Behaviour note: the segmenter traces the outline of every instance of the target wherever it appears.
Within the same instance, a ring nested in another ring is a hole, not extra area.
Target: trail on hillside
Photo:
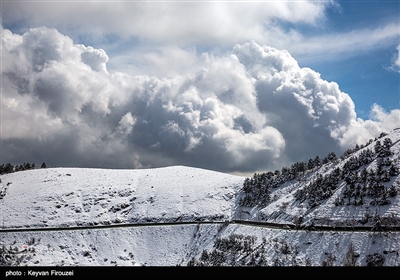
[[[212,221],[192,222],[188,221],[176,222],[158,222],[126,224],[99,225],[87,226],[59,227],[37,228],[4,228],[0,229],[0,233],[26,232],[55,231],[66,231],[87,230],[91,230],[113,228],[136,227],[154,227],[188,225],[200,225],[213,224],[217,225],[226,224],[238,224],[248,226],[264,227],[264,228],[281,230],[304,231],[328,231],[359,232],[369,232],[373,231],[380,232],[400,232],[400,226],[387,227],[367,226],[332,226],[310,225],[304,225],[296,226],[292,224],[286,224],[267,222],[240,220],[234,220],[230,221]]]

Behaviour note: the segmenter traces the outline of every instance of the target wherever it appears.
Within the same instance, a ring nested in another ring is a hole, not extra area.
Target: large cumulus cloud
[[[291,161],[305,158],[311,154],[323,154],[328,148],[338,152],[338,145],[337,138],[331,136],[331,132],[339,128],[347,129],[351,122],[355,117],[354,104],[349,95],[340,91],[336,83],[323,80],[318,73],[308,68],[300,68],[295,60],[288,52],[279,50],[266,46],[261,46],[253,42],[235,46],[234,52],[245,66],[249,74],[254,78],[258,99],[258,108],[267,117],[267,124],[277,128],[282,134],[286,142],[285,156]]]
[[[174,164],[182,164],[230,172],[250,172],[278,168],[284,165],[333,151],[337,152],[354,145],[354,141],[365,141],[379,133],[377,127],[384,127],[387,131],[395,127],[400,111],[385,112],[377,105],[372,109],[376,117],[366,121],[356,118],[353,102],[348,94],[341,92],[337,83],[325,81],[314,70],[299,67],[295,59],[286,51],[260,45],[253,41],[234,46],[231,55],[219,55],[211,53],[195,54],[202,65],[185,74],[162,78],[147,76],[134,76],[121,72],[111,72],[107,70],[108,55],[103,50],[74,43],[70,38],[61,34],[56,30],[43,27],[31,29],[22,35],[13,34],[8,30],[3,30],[2,104],[1,157],[2,162],[38,162],[45,161],[51,166],[80,166],[126,168],[153,167]]]

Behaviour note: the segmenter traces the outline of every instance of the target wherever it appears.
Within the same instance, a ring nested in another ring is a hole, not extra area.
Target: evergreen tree
[[[395,176],[399,174],[399,169],[396,165],[392,163],[389,169],[389,175],[391,176]]]
[[[23,170],[27,170],[31,169],[31,167],[30,163],[24,163],[23,166]]]
[[[8,163],[6,164],[4,170],[5,168],[5,173],[10,173],[14,172],[14,166],[10,163]]]
[[[383,144],[383,145],[386,149],[390,149],[390,148],[393,144],[391,139],[389,138],[385,138]]]
[[[366,260],[367,266],[371,267],[380,266],[378,267],[383,266],[384,262],[385,264],[385,257],[382,255],[378,253],[373,253],[375,254],[368,254]]]
[[[307,165],[307,169],[310,170],[311,170],[315,167],[314,163],[315,164],[313,160],[311,159],[310,158]]]
[[[314,164],[317,168],[318,167],[322,164],[321,163],[319,156],[316,156],[314,160]]]
[[[345,258],[343,265],[346,266],[355,266],[356,264],[356,260],[354,247],[352,242],[351,241],[347,252]]]
[[[328,160],[331,161],[335,161],[337,158],[336,154],[334,152],[330,152],[327,157]]]
[[[46,168],[47,167],[44,161],[41,165],[41,168]]]
[[[386,136],[387,135],[389,135],[387,133],[383,132],[379,135],[378,139],[379,138],[382,138]]]
[[[397,195],[397,191],[395,186],[393,185],[395,184],[393,184],[389,187],[388,192],[389,197],[395,197]]]
[[[374,148],[375,152],[376,153],[378,157],[386,157],[391,155],[390,147],[392,146],[392,142],[389,138],[385,138],[387,139],[384,139],[384,144],[382,145],[380,141],[376,141]]]
[[[384,182],[388,182],[390,181],[390,177],[389,172],[388,170],[384,170],[382,176],[381,175],[381,180]]]
[[[368,178],[368,173],[367,169],[363,169],[361,172],[360,177],[360,181],[364,183],[367,182]]]
[[[374,148],[375,153],[379,156],[382,149],[382,146],[380,141],[378,141],[380,140],[376,141]]]

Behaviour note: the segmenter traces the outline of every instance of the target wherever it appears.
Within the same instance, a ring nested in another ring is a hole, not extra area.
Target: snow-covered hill
[[[373,226],[375,222],[373,218],[378,218],[389,226],[400,226],[400,129],[396,129],[387,135],[383,134],[380,138],[370,141],[367,145],[339,158],[296,174],[296,178],[270,187],[275,181],[282,180],[282,176],[274,176],[269,180],[259,174],[255,178],[255,184],[263,179],[260,185],[266,185],[265,189],[269,190],[270,199],[267,205],[251,207],[238,207],[235,218],[240,219],[304,225],[349,226],[354,225]],[[244,197],[245,193],[241,190],[239,196]],[[384,143],[388,144],[384,148]]]
[[[394,130],[387,135],[349,153],[344,156],[313,167],[285,180],[282,174],[274,175],[267,180],[258,181],[261,175],[255,176],[258,187],[274,185],[262,190],[268,190],[270,199],[263,199],[264,194],[251,197],[253,206],[243,205],[243,198],[253,193],[254,189],[244,187],[246,178],[202,169],[180,166],[151,169],[133,170],[86,169],[76,168],[52,168],[21,171],[0,176],[0,265],[57,266],[83,266],[114,265],[121,266],[144,265],[156,266],[195,265],[225,265],[312,266],[375,265],[396,266],[400,265],[400,231],[361,231],[336,231],[332,228],[325,231],[313,231],[310,225],[342,226],[376,226],[376,217],[380,218],[383,226],[398,226],[400,201],[399,174],[388,169],[399,166],[400,142],[400,130]],[[298,224],[296,229],[274,228],[228,222],[235,220]],[[356,192],[358,187],[361,191],[362,174],[366,170],[369,175],[363,195]],[[380,149],[375,147],[378,141],[388,144],[380,155]],[[367,149],[374,150],[369,159],[364,159]],[[391,185],[398,192],[393,195],[388,191]],[[384,225],[385,220],[393,224]]]
[[[104,225],[124,223],[180,221],[225,220],[230,220],[234,209],[235,201],[235,194],[243,184],[243,177],[195,168],[179,166],[162,168],[135,170],[119,170],[64,168],[37,169],[2,175],[0,187],[6,195],[0,201],[1,224],[3,228],[18,227],[61,227],[91,225]]]

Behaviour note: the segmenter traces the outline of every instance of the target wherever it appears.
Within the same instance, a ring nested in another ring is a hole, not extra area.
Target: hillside
[[[158,266],[214,266],[218,265],[237,266],[362,266],[373,265],[398,266],[400,245],[399,176],[400,130],[397,129],[363,146],[357,146],[339,157],[331,155],[324,163],[296,164],[279,172],[260,173],[248,178],[201,169],[181,166],[136,170],[85,169],[75,168],[50,168],[22,171],[1,175],[0,194],[1,231],[0,236],[0,265],[56,266],[130,266],[135,265]]]
[[[334,156],[326,164],[312,165],[310,169],[304,168],[298,171],[299,164],[294,164],[290,169],[285,167],[279,175],[265,173],[261,174],[255,174],[253,178],[247,179],[247,186],[239,192],[242,202],[236,213],[235,219],[283,223],[301,226],[313,225],[336,226],[400,226],[400,195],[398,195],[400,184],[399,168],[400,164],[400,128],[386,135],[382,134],[380,138],[371,141],[362,147],[357,145],[355,149],[350,149],[339,158]],[[263,195],[254,195],[261,191]],[[268,199],[259,199],[268,195]]]
[[[243,183],[242,177],[212,171],[180,166],[152,169],[130,170],[81,169],[77,168],[57,168],[39,169],[6,174],[1,177],[2,182],[0,187],[6,195],[0,201],[1,223],[3,228],[18,227],[61,227],[93,225],[104,225],[125,223],[179,221],[230,220],[233,212],[234,202],[233,198]]]

